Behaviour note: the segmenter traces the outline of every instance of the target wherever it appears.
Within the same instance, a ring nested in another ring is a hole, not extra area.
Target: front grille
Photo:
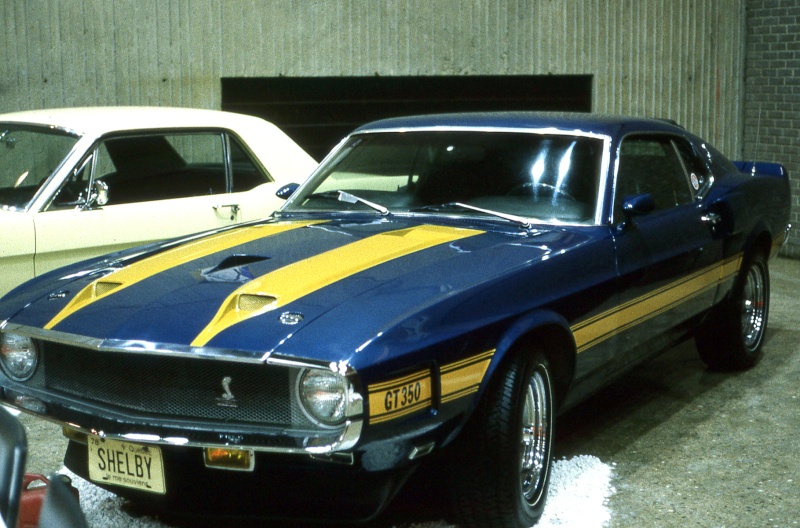
[[[268,365],[237,363],[211,359],[201,359],[118,352],[105,352],[52,343],[44,343],[43,350],[46,385],[49,389],[74,397],[89,404],[149,417],[157,416],[182,420],[192,419],[286,427],[309,427],[309,421],[292,402],[292,370]],[[224,389],[224,383],[229,387],[230,395]]]

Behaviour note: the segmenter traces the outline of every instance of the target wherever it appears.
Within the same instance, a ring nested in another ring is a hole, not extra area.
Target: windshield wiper
[[[361,203],[379,212],[383,215],[389,215],[389,210],[385,207],[379,204],[369,201],[347,192],[339,190],[338,193],[338,200],[343,202],[350,203]]]
[[[418,211],[431,210],[436,211],[448,208],[460,208],[479,212],[501,218],[515,223],[527,229],[532,227],[531,221],[527,218],[515,215],[478,207],[458,202],[449,202],[441,204],[424,206],[415,209],[412,211]]]
[[[314,193],[308,196],[309,199],[314,198],[314,199],[319,198],[331,200],[335,200],[347,203],[362,203],[384,215],[388,215],[390,212],[387,208],[379,204],[367,200],[350,193],[340,190],[333,190]]]

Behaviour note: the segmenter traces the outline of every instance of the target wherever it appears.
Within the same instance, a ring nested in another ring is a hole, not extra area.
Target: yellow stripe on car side
[[[618,334],[623,331],[642,323],[724,282],[734,277],[741,266],[742,256],[738,255],[723,262],[703,269],[687,277],[576,324],[571,327],[579,353]]]
[[[164,271],[232,247],[266,237],[314,224],[319,222],[304,221],[298,222],[249,226],[197,239],[162,252],[115,271],[91,283],[80,292],[46,325],[44,329],[50,329],[66,318],[96,301]]]
[[[741,266],[742,254],[703,269],[685,278],[572,326],[579,353],[625,330],[646,321],[736,276]],[[381,423],[427,410],[432,407],[431,374],[427,369],[411,375],[368,386],[370,423]],[[456,362],[441,366],[439,370],[441,392],[440,403],[444,404],[475,393],[480,387],[495,353],[493,349]]]
[[[232,293],[224,302],[212,320],[193,342],[191,346],[203,346],[221,332],[236,324],[280,307],[343,279],[388,261],[435,246],[483,233],[483,231],[428,225],[383,233],[353,242],[276,270],[249,282]]]
[[[430,409],[433,403],[431,374],[430,370],[423,370],[409,375],[383,382],[369,385],[367,389],[370,413],[369,424],[382,423]],[[441,403],[446,403],[473,394],[478,390],[496,350],[493,349],[440,367]]]
[[[411,414],[431,407],[432,397],[432,387],[430,371],[424,370],[419,372],[386,382],[375,384],[368,387],[368,397],[370,412],[370,424],[380,423]]]
[[[443,366],[440,371],[441,375],[441,390],[442,394],[441,401],[445,403],[477,392],[494,354],[494,349],[475,356],[471,357],[459,362]]]

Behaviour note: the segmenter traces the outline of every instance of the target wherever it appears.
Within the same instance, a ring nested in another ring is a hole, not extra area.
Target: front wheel
[[[468,527],[515,528],[527,528],[535,524],[542,515],[548,487],[551,467],[554,420],[552,376],[548,362],[542,354],[527,357],[520,355],[501,367],[457,445],[458,452],[451,462],[450,480],[451,500],[455,516],[461,524]]]
[[[700,356],[709,367],[716,370],[742,370],[752,367],[758,360],[763,343],[767,325],[769,309],[769,276],[766,257],[763,253],[754,253],[745,263],[729,298],[716,308],[708,320],[698,331],[695,339]]]

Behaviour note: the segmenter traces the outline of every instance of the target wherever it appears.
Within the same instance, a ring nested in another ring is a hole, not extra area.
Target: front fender
[[[563,401],[563,397],[567,392],[574,376],[577,347],[568,322],[563,316],[551,310],[537,310],[518,318],[504,331],[497,344],[494,354],[476,394],[469,408],[464,414],[460,422],[445,441],[445,445],[458,435],[474,414],[494,379],[500,366],[515,354],[527,352],[535,348],[541,351],[548,357],[556,384],[556,402]]]

